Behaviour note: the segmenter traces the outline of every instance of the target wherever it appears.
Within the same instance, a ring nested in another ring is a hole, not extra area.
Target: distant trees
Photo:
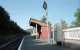
[[[68,25],[66,21],[65,20],[61,20],[61,25],[62,29],[64,29],[68,28]]]
[[[73,21],[71,27],[80,27],[80,8],[78,8],[74,15],[75,17],[75,21]]]
[[[14,21],[10,20],[10,17],[7,11],[1,6],[0,7],[0,34],[16,34],[19,33],[17,34],[23,33],[21,34],[27,33],[17,25]]]

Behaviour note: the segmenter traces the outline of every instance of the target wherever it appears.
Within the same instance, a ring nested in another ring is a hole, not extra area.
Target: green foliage
[[[26,32],[18,26],[15,22],[10,20],[10,17],[6,10],[1,6],[0,7],[0,36],[2,34],[6,35],[11,34],[26,34]]]
[[[78,8],[75,14],[75,17],[80,18],[80,8]]]
[[[7,28],[7,24],[8,24],[10,20],[10,16],[9,15],[6,11],[1,5],[0,8],[0,32],[8,31],[5,29]]]
[[[74,15],[75,17],[75,21],[73,21],[71,27],[80,27],[80,8],[78,8]]]
[[[4,8],[0,6],[0,23],[5,23],[9,21],[10,20],[10,16],[9,15],[5,10]]]

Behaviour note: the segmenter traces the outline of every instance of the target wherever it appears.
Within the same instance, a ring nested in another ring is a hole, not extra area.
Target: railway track
[[[24,36],[18,36],[12,40],[7,42],[4,44],[0,46],[0,50],[18,50],[19,44],[20,44],[23,37]]]

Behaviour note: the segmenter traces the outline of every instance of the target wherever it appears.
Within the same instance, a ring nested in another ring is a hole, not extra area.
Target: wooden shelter
[[[40,20],[30,18],[30,19],[29,23],[31,27],[32,26],[36,28],[36,33],[38,34],[37,37],[39,39],[48,40],[49,36],[50,29],[49,28],[47,23],[43,22]]]

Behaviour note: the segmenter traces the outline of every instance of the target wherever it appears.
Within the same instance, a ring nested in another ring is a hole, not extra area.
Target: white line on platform
[[[21,50],[22,45],[25,37],[24,36],[18,48],[18,50]]]

